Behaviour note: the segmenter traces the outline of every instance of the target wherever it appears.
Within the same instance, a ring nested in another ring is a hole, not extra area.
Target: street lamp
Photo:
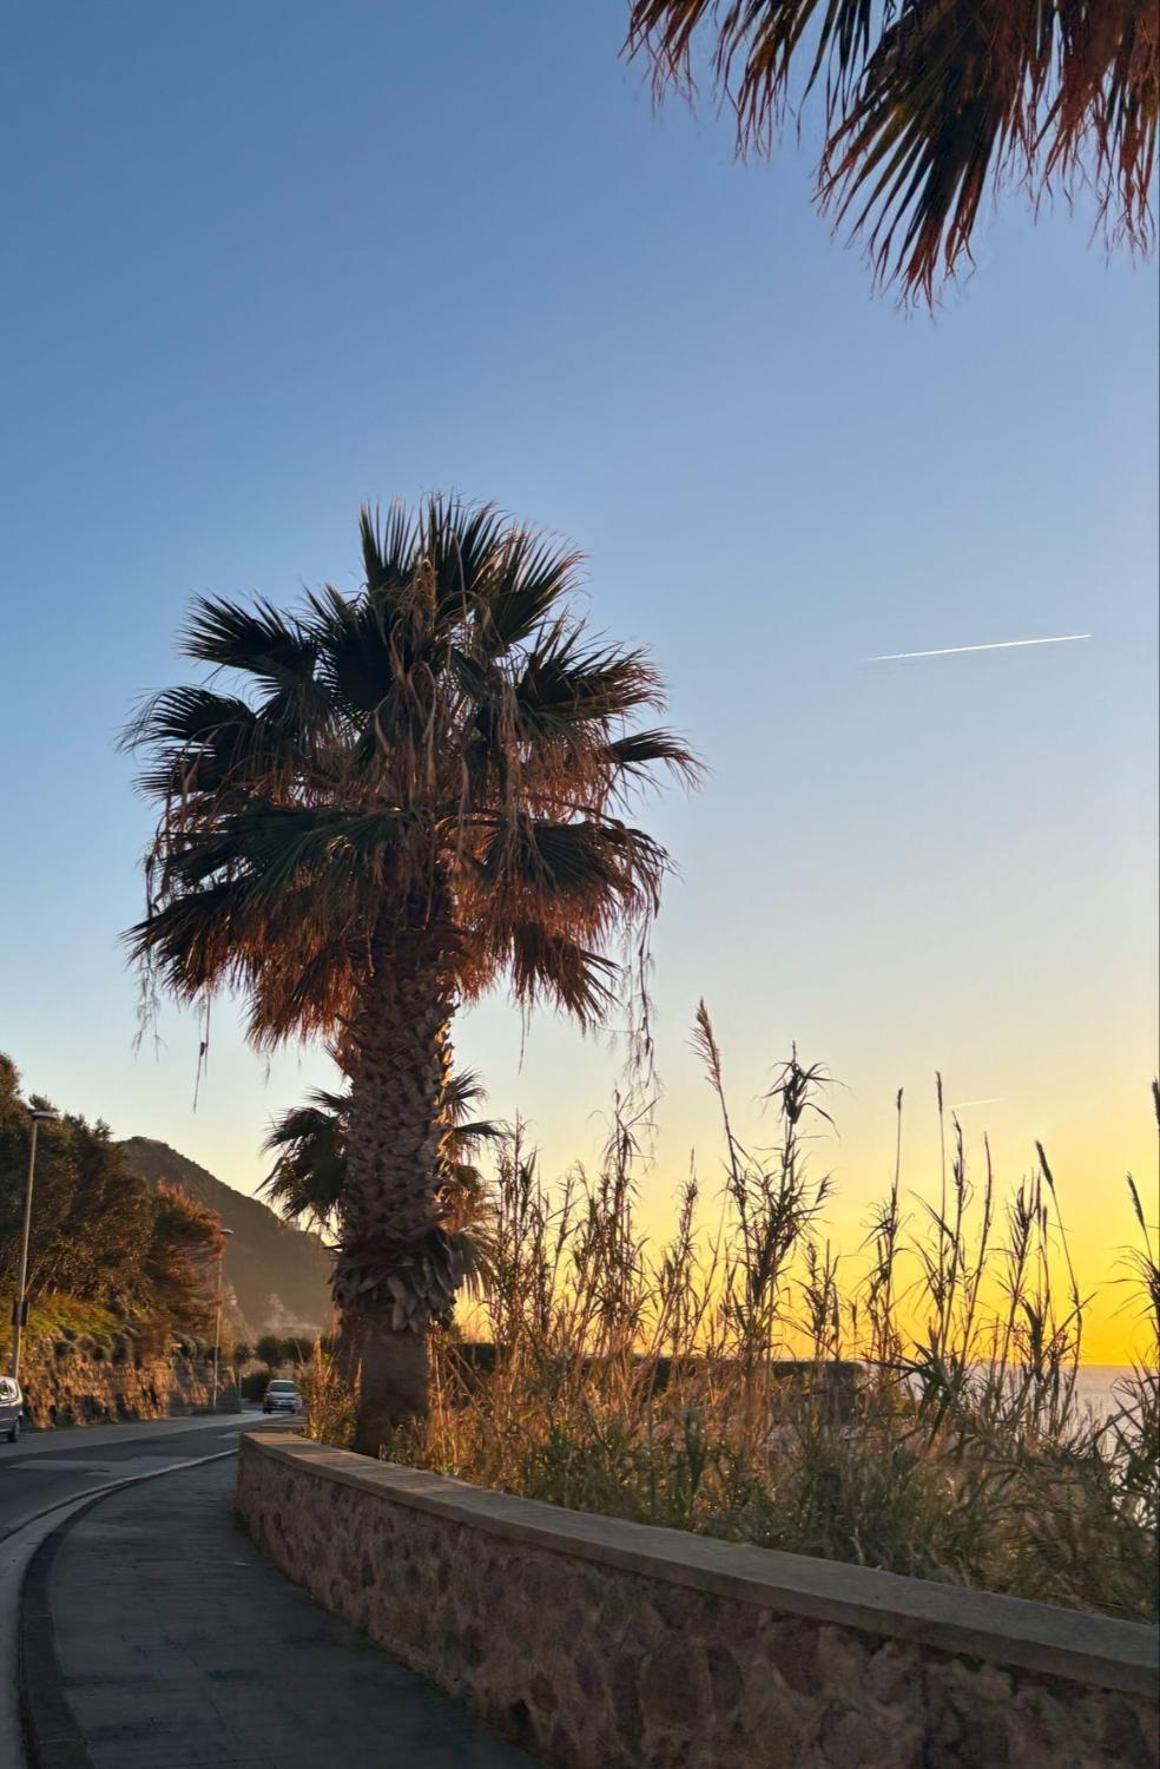
[[[40,1122],[54,1122],[57,1115],[52,1109],[32,1108],[31,1113],[32,1124],[29,1160],[26,1185],[17,1297],[13,1309],[13,1347],[11,1373],[14,1380],[19,1380],[23,1330],[27,1322],[28,1305],[27,1298],[27,1275],[38,1131]]]
[[[211,1411],[216,1411],[219,1385],[220,1335],[223,1286],[223,1270],[225,1247],[224,1242],[218,1258],[218,1266],[215,1313],[215,1331],[212,1382]],[[221,1232],[224,1237],[232,1237],[234,1231],[222,1225]]]

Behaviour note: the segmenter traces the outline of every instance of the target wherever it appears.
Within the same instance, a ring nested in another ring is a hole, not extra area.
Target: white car
[[[303,1404],[300,1392],[292,1380],[275,1379],[268,1384],[263,1400],[263,1412],[267,1414],[278,1413],[298,1414],[302,1409]]]
[[[5,1435],[10,1443],[17,1443],[22,1428],[23,1396],[18,1380],[10,1376],[0,1377],[0,1434]]]

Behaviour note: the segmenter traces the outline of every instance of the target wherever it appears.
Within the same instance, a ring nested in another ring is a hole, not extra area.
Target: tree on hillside
[[[216,1261],[225,1249],[220,1220],[214,1212],[191,1197],[178,1186],[159,1183],[153,1195],[154,1207],[150,1236],[143,1258],[143,1274],[153,1311],[177,1331],[205,1338],[212,1329],[216,1286]]]
[[[128,1305],[139,1288],[140,1243],[147,1232],[149,1204],[143,1188],[129,1172],[105,1125],[91,1126],[80,1116],[63,1114],[40,1124],[35,1203],[30,1247],[29,1290],[34,1296],[49,1290],[66,1290],[81,1298]],[[9,1058],[0,1056],[0,1272],[14,1284],[18,1262],[31,1127],[30,1106],[48,1106],[48,1102],[35,1095],[27,1104],[21,1097],[18,1073]]]
[[[213,1316],[213,1261],[222,1246],[219,1218],[176,1187],[160,1185],[154,1190],[131,1169],[105,1124],[91,1125],[78,1115],[64,1113],[40,1125],[29,1266],[29,1293],[34,1298],[57,1292],[109,1308],[154,1330],[163,1341],[173,1333],[204,1334]],[[15,1289],[30,1138],[30,1105],[48,1104],[34,1095],[28,1104],[21,1098],[18,1074],[10,1059],[0,1054],[0,1286]]]
[[[1144,248],[1154,237],[1153,196],[1159,83],[1160,11],[1153,0],[818,0],[631,0],[628,48],[650,57],[657,91],[691,86],[702,37],[706,40],[715,92],[735,114],[738,153],[768,153],[789,107],[792,79],[802,97],[821,86],[827,127],[817,179],[819,200],[866,242],[879,279],[899,281],[906,293],[932,299],[936,282],[968,257],[983,196],[1017,182],[1036,203],[1058,187],[1069,197],[1089,187],[1109,238]]]
[[[63,1290],[83,1299],[128,1309],[139,1302],[142,1288],[141,1248],[148,1235],[151,1216],[149,1193],[131,1173],[105,1124],[90,1125],[79,1115],[63,1113],[40,1124],[28,1278],[30,1295]],[[47,1107],[49,1102],[34,1094],[27,1104],[20,1095],[19,1075],[9,1058],[0,1056],[0,1272],[8,1284],[16,1281],[31,1130],[31,1106]]]
[[[250,1036],[259,1047],[313,1033],[331,1041],[350,1080],[341,1245],[334,1279],[344,1365],[361,1370],[357,1446],[374,1453],[393,1423],[426,1407],[428,1323],[445,1315],[463,1272],[438,1210],[454,1011],[504,976],[523,1009],[545,1000],[594,1026],[613,1002],[617,972],[610,943],[646,925],[658,906],[667,855],[653,838],[624,819],[627,799],[663,765],[688,778],[695,768],[687,747],[668,730],[635,728],[641,713],[662,703],[661,679],[646,653],[588,635],[573,606],[579,559],[493,509],[432,497],[416,516],[394,505],[384,526],[367,510],[360,521],[365,584],[352,596],[327,586],[294,612],[201,598],[186,631],[185,653],[239,684],[172,687],[148,701],[129,736],[152,756],[142,784],[160,809],[148,870],[149,910],[129,941],[156,981],[189,1002],[231,986],[248,996]]]
[[[261,1188],[290,1221],[305,1221],[329,1239],[341,1236],[343,1190],[346,1177],[346,1126],[350,1095],[314,1090],[307,1105],[291,1109],[276,1120],[264,1147],[278,1158]],[[493,1211],[486,1182],[474,1162],[482,1145],[502,1137],[499,1124],[467,1116],[484,1095],[481,1081],[468,1070],[451,1076],[444,1090],[440,1113],[445,1127],[439,1150],[440,1169],[434,1211],[467,1287],[477,1293],[486,1280],[491,1256]]]

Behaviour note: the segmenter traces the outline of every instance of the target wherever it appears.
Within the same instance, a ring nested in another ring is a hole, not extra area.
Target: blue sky
[[[0,75],[4,422],[0,429],[4,894],[0,939],[0,1035],[33,1085],[130,1133],[160,1135],[246,1188],[259,1178],[264,1124],[323,1068],[293,1053],[267,1066],[244,1050],[228,1003],[217,1012],[209,1078],[192,1113],[195,1026],[169,1011],[160,1058],[132,1054],[136,992],[116,939],[139,910],[147,817],[114,738],[138,694],[182,675],[173,639],[192,593],[294,595],[325,578],[353,587],[357,504],[444,487],[495,499],[586,549],[592,621],[654,647],[672,685],[673,716],[710,763],[708,788],[651,813],[680,867],[655,941],[663,1105],[657,1194],[711,1134],[685,1042],[697,996],[709,998],[744,1098],[795,1036],[844,1080],[842,1167],[855,1204],[880,1180],[895,1085],[921,1090],[940,1064],[955,1098],[1001,1097],[988,1120],[1016,1168],[1037,1134],[1070,1150],[1090,1235],[1109,1235],[1106,1201],[1124,1163],[1150,1159],[1145,1095],[1155,1056],[1156,275],[1089,245],[1090,217],[1059,210],[1036,225],[1017,199],[981,227],[977,270],[930,319],[873,296],[864,265],[809,207],[810,154],[789,140],[773,166],[735,166],[726,122],[673,105],[655,115],[642,71],[620,61],[621,4],[263,4],[177,8],[109,1],[24,8],[8,20]],[[560,1162],[592,1141],[616,1055],[548,1021],[533,1024],[521,1067],[519,1022],[501,1000],[473,1015],[460,1042],[490,1079],[497,1112],[523,1106]],[[881,652],[1088,630],[1091,643],[871,667]]]

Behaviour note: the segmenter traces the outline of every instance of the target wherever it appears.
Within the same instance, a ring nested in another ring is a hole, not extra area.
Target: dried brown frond
[[[1108,241],[1141,250],[1151,247],[1160,79],[1160,12],[1152,0],[902,0],[883,6],[865,0],[642,0],[631,7],[627,49],[650,59],[656,92],[692,88],[695,51],[702,28],[710,41],[712,86],[735,113],[737,152],[770,152],[788,105],[795,72],[804,98],[822,81],[827,132],[818,175],[818,197],[867,247],[877,278],[898,283],[905,295],[933,301],[939,282],[970,261],[972,241],[985,197],[1021,185],[1036,206],[1058,189],[1070,199],[1088,189]]]

